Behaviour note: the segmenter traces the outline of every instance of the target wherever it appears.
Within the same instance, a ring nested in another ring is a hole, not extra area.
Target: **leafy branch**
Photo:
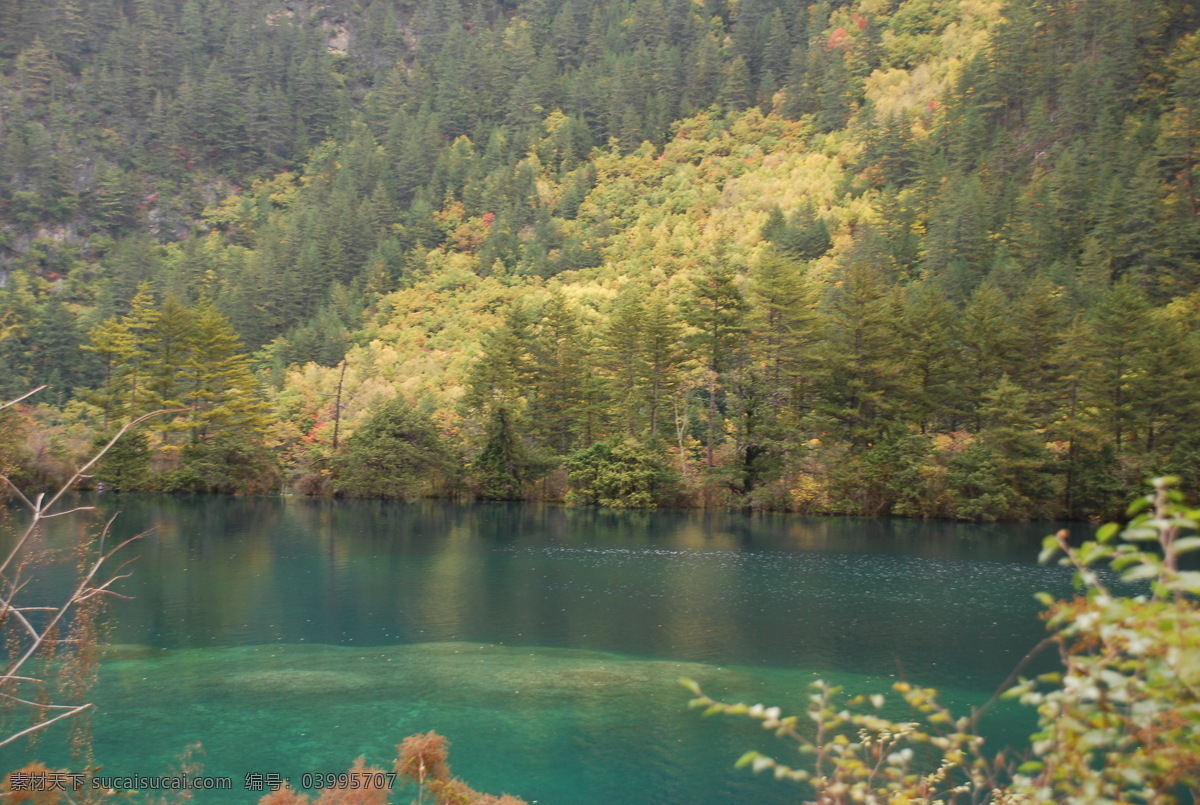
[[[1003,687],[1020,680],[1002,695],[1037,708],[1039,729],[1031,738],[1031,757],[1011,770],[1002,754],[988,759],[975,726],[983,710],[957,720],[937,700],[935,691],[900,683],[894,686],[919,718],[904,723],[858,711],[868,701],[877,712],[884,705],[884,696],[856,696],[837,705],[842,689],[817,682],[804,717],[781,717],[779,708],[721,703],[705,695],[693,681],[682,681],[695,695],[690,706],[705,708],[705,716],[719,713],[754,718],[812,759],[809,765],[798,769],[756,752],[745,753],[737,764],[809,785],[820,805],[848,803],[1068,803],[1072,805],[1101,802],[1161,805],[1200,800],[1200,572],[1183,569],[1179,557],[1200,549],[1200,509],[1189,507],[1173,476],[1152,480],[1153,491],[1133,502],[1128,525],[1105,524],[1093,540],[1074,548],[1064,530],[1045,539],[1041,559],[1073,567],[1081,594],[1068,601],[1039,593],[1050,635],[1024,659]],[[1018,677],[1030,658],[1048,644],[1057,646],[1064,669],[1029,680]],[[1143,593],[1128,596],[1114,594],[1095,568],[1106,561],[1126,584],[1145,585]]]

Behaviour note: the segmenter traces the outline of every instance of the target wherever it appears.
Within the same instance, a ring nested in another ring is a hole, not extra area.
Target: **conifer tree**
[[[1095,415],[1119,452],[1127,448],[1139,425],[1137,411],[1140,404],[1139,394],[1152,380],[1146,375],[1148,354],[1155,348],[1154,324],[1150,306],[1143,293],[1130,282],[1126,281],[1111,286],[1089,314],[1085,358],[1085,371],[1081,393],[1085,404],[1094,406]]]
[[[730,63],[726,69],[721,94],[722,105],[729,111],[739,111],[745,109],[754,104],[755,96],[751,73],[744,57],[738,54]]]
[[[514,425],[512,415],[504,405],[498,404],[490,409],[485,431],[483,448],[471,462],[470,470],[473,475],[481,497],[486,500],[520,500],[524,483],[535,478],[539,463],[530,455]]]
[[[1027,392],[1004,376],[996,386],[985,394],[981,408],[981,418],[984,424],[975,443],[955,457],[950,472],[951,482],[960,496],[958,508],[959,516],[975,519],[1029,519],[1040,515],[1053,493],[1050,471],[1050,457],[1029,413],[1030,400]]]
[[[667,402],[673,395],[678,382],[678,373],[684,359],[682,347],[682,329],[676,315],[669,306],[665,293],[657,288],[646,300],[641,335],[642,360],[640,364],[644,374],[642,380],[642,395],[648,420],[648,434],[651,441],[658,439],[667,407]]]
[[[959,331],[966,371],[961,381],[961,397],[958,407],[969,428],[976,429],[980,426],[979,406],[985,393],[996,385],[1011,369],[1019,335],[1015,329],[1009,302],[994,285],[986,284],[975,290],[961,315],[961,327]]]
[[[642,379],[647,373],[644,364],[643,338],[646,323],[645,290],[642,285],[630,283],[624,287],[616,300],[601,339],[604,351],[604,364],[612,384],[615,402],[622,411],[621,417],[628,435],[637,436],[641,417],[641,401],[639,393]]]
[[[720,414],[724,407],[718,399],[726,374],[733,366],[739,342],[745,327],[746,301],[740,289],[734,267],[719,257],[703,268],[692,279],[686,314],[688,322],[697,330],[690,338],[692,350],[705,370],[706,377],[708,417],[706,447],[707,464],[714,467],[714,450],[716,445]]]
[[[922,435],[933,428],[949,425],[956,404],[955,387],[961,380],[964,367],[959,343],[957,318],[953,307],[937,287],[930,283],[923,283],[907,293],[904,320],[905,363],[909,378],[908,409]]]
[[[578,446],[587,446],[597,437],[599,424],[596,420],[596,405],[599,392],[591,378],[593,373],[587,364],[590,336],[585,332],[577,315],[561,292],[555,290],[540,311],[540,318],[530,343],[533,368],[530,386],[531,396],[529,413],[533,430],[556,454],[565,455]]]
[[[804,274],[802,264],[772,249],[762,260],[751,276],[752,307],[749,320],[755,361],[762,365],[762,376],[758,379],[766,388],[767,404],[777,417],[789,413],[794,423],[800,416],[805,406],[811,403],[813,392],[812,374],[815,362],[815,348],[820,338],[820,323],[817,307],[819,297],[816,285]]]
[[[833,292],[826,321],[825,342],[821,351],[823,407],[841,426],[841,435],[855,445],[865,445],[878,437],[888,417],[899,402],[902,388],[902,366],[895,358],[900,354],[898,328],[901,312],[878,271],[865,263],[855,263],[847,268],[839,287]]]

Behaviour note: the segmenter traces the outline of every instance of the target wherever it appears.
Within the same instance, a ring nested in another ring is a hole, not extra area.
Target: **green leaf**
[[[1035,774],[1042,771],[1044,767],[1044,763],[1037,761],[1027,761],[1018,767],[1017,772],[1021,774]]]
[[[1100,542],[1105,543],[1109,542],[1119,533],[1120,527],[1117,523],[1110,522],[1100,527],[1096,534],[1096,539]]]
[[[1120,572],[1132,565],[1137,564],[1142,562],[1144,558],[1142,554],[1139,553],[1135,554],[1125,554],[1118,556],[1111,561],[1111,566],[1114,571]]]
[[[1122,580],[1126,582],[1131,582],[1155,578],[1161,573],[1157,563],[1145,562],[1139,564],[1127,571],[1122,576]]]
[[[1044,564],[1050,560],[1060,549],[1056,535],[1049,535],[1042,540],[1042,550],[1039,554],[1039,564]]]
[[[1178,573],[1171,586],[1177,589],[1196,594],[1200,594],[1200,572],[1196,571],[1184,571]]]
[[[1126,529],[1122,536],[1127,540],[1132,541],[1156,541],[1159,537],[1159,531],[1151,527],[1140,526]]]
[[[1200,536],[1191,536],[1176,540],[1173,544],[1173,549],[1176,554],[1181,554],[1200,549]]]
[[[1127,510],[1127,515],[1132,516],[1142,512],[1150,506],[1152,502],[1152,497],[1147,496],[1138,499],[1131,503]]]
[[[760,755],[760,753],[753,751],[748,751],[740,757],[735,764],[735,768],[743,768],[754,762]]]
[[[1194,686],[1200,683],[1200,648],[1193,647],[1180,651],[1176,672],[1179,678],[1185,685]]]

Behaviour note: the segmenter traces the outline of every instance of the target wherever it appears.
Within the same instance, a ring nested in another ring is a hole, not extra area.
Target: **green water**
[[[101,508],[121,511],[120,533],[154,528],[131,552],[139,557],[112,610],[111,641],[94,695],[96,753],[106,775],[160,774],[194,740],[204,745],[204,773],[233,778],[233,792],[197,794],[199,802],[252,802],[260,795],[242,787],[247,772],[278,773],[297,781],[305,773],[344,771],[359,754],[385,768],[403,736],[433,728],[451,739],[453,769],[482,791],[513,793],[540,803],[785,803],[799,800],[797,789],[731,767],[745,749],[790,751],[747,721],[700,719],[676,679],[691,676],[717,697],[801,708],[808,684],[819,677],[864,692],[884,691],[896,677],[939,687],[961,710],[982,703],[1042,634],[1032,593],[1069,591],[1066,572],[1033,564],[1038,541],[1051,526],[992,526],[675,513],[621,513],[534,507],[105,496]],[[1011,708],[998,711],[984,726],[995,743],[1016,741],[1030,724]],[[0,768],[11,768],[31,758],[66,762],[53,737],[34,750],[0,750]],[[65,525],[47,540],[66,540],[74,531]]]

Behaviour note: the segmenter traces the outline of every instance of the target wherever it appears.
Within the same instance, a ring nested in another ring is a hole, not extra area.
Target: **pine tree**
[[[504,405],[496,405],[491,408],[486,426],[483,448],[472,461],[470,467],[481,497],[486,500],[520,500],[523,484],[537,475],[537,462],[532,459],[513,423],[513,416]]]
[[[841,424],[841,434],[853,444],[861,446],[877,439],[901,398],[902,366],[896,359],[900,352],[898,328],[902,320],[902,312],[876,268],[863,263],[855,263],[847,268],[844,276],[829,301],[825,340],[821,354],[823,406],[828,414]]]
[[[516,302],[509,307],[504,322],[484,337],[480,354],[472,365],[466,386],[464,405],[469,409],[486,414],[498,406],[506,408],[515,425],[522,422],[533,371],[532,360],[528,350],[532,337],[532,314],[522,303]]]
[[[978,440],[954,458],[950,471],[951,484],[959,495],[958,516],[976,519],[1029,519],[1044,514],[1046,502],[1052,498],[1054,490],[1050,473],[1050,456],[1030,414],[1030,400],[1027,392],[1004,375],[996,386],[985,394],[981,406],[982,427]]]
[[[676,316],[669,306],[664,292],[657,288],[647,299],[644,307],[641,337],[642,359],[640,363],[644,373],[642,382],[650,441],[658,439],[668,400],[672,397],[678,382],[678,372],[684,360],[682,345],[682,329]]]
[[[727,111],[741,111],[755,104],[755,94],[750,71],[745,59],[739,54],[729,64],[725,71],[725,75],[721,93],[721,102]]]
[[[744,329],[747,305],[738,284],[736,270],[728,263],[719,258],[710,263],[692,278],[686,313],[687,320],[697,331],[690,339],[692,349],[704,368],[706,376],[708,415],[706,447],[706,459],[709,466],[714,466],[714,450],[716,445],[720,414],[724,407],[719,399],[725,377],[733,367],[739,342]]]
[[[958,400],[955,391],[964,370],[958,335],[958,324],[953,307],[937,287],[930,283],[924,283],[907,293],[904,322],[905,362],[909,377],[908,408],[922,435],[935,427],[949,425]]]
[[[557,291],[552,293],[543,307],[530,344],[533,361],[531,384],[530,417],[533,431],[553,450],[560,455],[565,455],[580,445],[587,446],[597,437],[599,424],[596,420],[596,404],[599,391],[591,379],[593,374],[586,361],[589,354],[590,338],[583,328],[577,314],[561,293]]]
[[[764,385],[769,406],[776,416],[790,414],[793,422],[797,421],[805,407],[811,403],[813,392],[811,379],[815,358],[815,349],[820,339],[820,321],[817,309],[819,296],[817,287],[804,273],[802,264],[772,249],[765,255],[751,277],[752,306],[749,320],[755,361],[762,364],[762,377],[758,380]]]
[[[185,420],[193,442],[207,442],[218,436],[240,440],[247,443],[261,443],[262,437],[272,421],[269,405],[264,398],[251,368],[251,361],[228,319],[218,311],[212,302],[205,300],[189,311],[191,320],[186,342],[188,357],[176,368],[183,404],[192,409]]]
[[[637,436],[641,417],[641,400],[638,393],[647,368],[643,365],[643,338],[646,322],[646,311],[644,301],[646,290],[642,285],[630,283],[623,288],[614,305],[601,339],[605,369],[612,384],[616,404],[622,411],[621,417],[628,435]]]
[[[1009,302],[995,286],[987,283],[977,289],[962,312],[959,334],[965,366],[969,367],[962,377],[958,410],[970,428],[977,429],[980,425],[979,406],[985,393],[998,384],[1001,378],[1013,370],[1012,360],[1019,335],[1015,329]]]
[[[1080,395],[1086,404],[1094,406],[1095,415],[1119,452],[1129,447],[1139,425],[1137,411],[1140,404],[1139,395],[1145,385],[1153,382],[1146,374],[1148,354],[1155,348],[1153,319],[1150,306],[1144,295],[1129,281],[1112,285],[1089,314],[1084,357],[1086,367]]]
[[[20,96],[27,108],[41,110],[54,98],[56,85],[61,79],[61,70],[54,56],[39,38],[35,38],[17,57],[14,75],[16,86],[20,92]]]

